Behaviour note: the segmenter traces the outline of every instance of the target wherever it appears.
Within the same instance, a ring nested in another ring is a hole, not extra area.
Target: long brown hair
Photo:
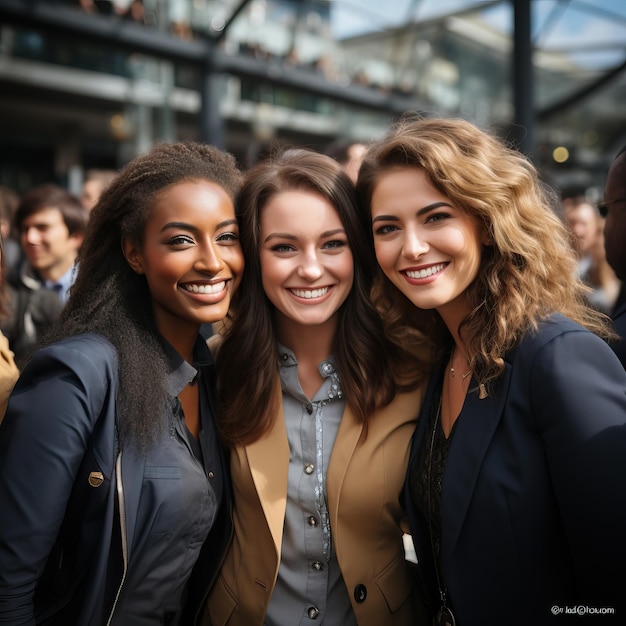
[[[320,195],[334,207],[345,229],[354,260],[354,279],[352,289],[339,311],[339,322],[333,347],[341,383],[347,403],[361,422],[365,423],[377,407],[389,403],[396,389],[393,372],[394,348],[386,345],[381,321],[369,298],[375,261],[367,245],[368,223],[362,222],[357,210],[354,186],[338,164],[330,157],[306,149],[293,149],[263,162],[248,172],[237,202],[237,214],[246,266],[242,282],[233,299],[231,319],[226,326],[224,339],[217,356],[219,412],[218,425],[223,439],[234,446],[254,442],[270,429],[281,401],[278,384],[279,376],[279,363],[273,317],[273,307],[263,291],[259,255],[260,215],[270,198],[284,191],[303,190]]]
[[[360,170],[357,189],[362,209],[371,224],[370,205],[372,194],[381,174],[398,167],[414,167],[423,169],[432,185],[453,203],[483,224],[490,237],[491,245],[485,247],[478,276],[466,291],[473,310],[462,324],[473,360],[472,367],[479,382],[483,383],[500,375],[504,367],[503,356],[519,342],[524,333],[537,327],[539,319],[558,311],[604,338],[610,337],[608,319],[587,305],[588,290],[575,276],[576,263],[563,222],[552,210],[554,201],[535,168],[527,158],[495,137],[464,120],[427,118],[423,119],[405,118],[382,140],[370,147]],[[438,339],[441,354],[452,340],[436,311],[416,309],[386,278],[380,277],[374,296],[380,309],[384,311],[396,341],[408,330],[421,332]]]

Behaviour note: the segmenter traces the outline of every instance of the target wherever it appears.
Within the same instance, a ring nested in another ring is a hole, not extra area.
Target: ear
[[[122,251],[124,256],[132,270],[138,274],[144,274],[145,272],[143,266],[143,257],[139,245],[126,238],[122,240]]]
[[[76,251],[80,250],[84,240],[84,233],[74,232],[76,233],[71,233],[69,237],[70,241],[73,242],[74,247]]]

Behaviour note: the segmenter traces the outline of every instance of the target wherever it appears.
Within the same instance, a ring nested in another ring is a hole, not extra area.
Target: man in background
[[[97,203],[104,189],[109,186],[119,172],[114,170],[102,169],[92,169],[87,171],[82,188],[80,199],[82,204],[89,213]]]
[[[604,232],[606,257],[618,278],[622,281],[622,285],[626,285],[626,145],[618,153],[609,170],[607,177],[604,194],[604,201],[597,205],[601,215],[606,218]],[[621,339],[611,345],[626,369],[626,294],[623,286],[622,291],[615,306],[612,316],[616,331]]]
[[[0,327],[7,338],[19,365],[31,347],[35,345],[58,317],[65,302],[75,277],[75,261],[83,241],[88,215],[78,198],[57,185],[46,184],[32,189],[23,195],[15,213],[14,223],[25,258],[13,274],[8,276],[9,314]]]
[[[333,158],[340,164],[351,179],[355,184],[357,179],[359,170],[367,149],[365,144],[355,140],[347,139],[339,139],[329,144],[324,153]]]

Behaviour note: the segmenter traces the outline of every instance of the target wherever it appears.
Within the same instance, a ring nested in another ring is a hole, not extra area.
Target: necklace
[[[461,375],[462,381],[464,381],[472,372],[471,368],[468,371]],[[454,367],[450,367],[449,371],[452,378],[456,378],[456,372]]]
[[[465,373],[461,374],[462,381],[465,381],[472,372],[471,366]],[[455,378],[457,373],[454,367],[451,365],[449,369],[449,371],[451,378]],[[456,351],[456,346],[451,354],[450,361],[451,364],[454,362],[454,358]],[[469,364],[469,360],[466,358],[467,363]]]

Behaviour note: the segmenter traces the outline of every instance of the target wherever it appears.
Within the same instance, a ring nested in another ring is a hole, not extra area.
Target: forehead
[[[22,226],[27,225],[50,225],[59,224],[64,222],[61,210],[56,207],[43,207],[22,220]]]
[[[150,219],[168,219],[177,214],[184,213],[198,218],[213,214],[221,218],[224,213],[234,214],[234,206],[231,197],[218,183],[202,179],[179,182],[164,189],[155,195],[152,205]]]

